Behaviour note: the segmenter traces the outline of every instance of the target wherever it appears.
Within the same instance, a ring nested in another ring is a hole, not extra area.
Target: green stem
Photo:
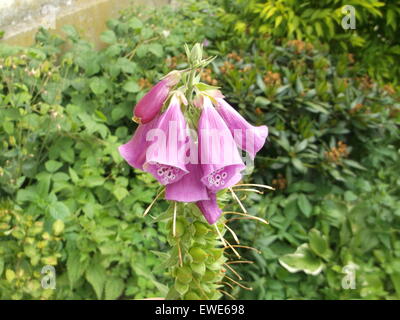
[[[175,203],[172,203],[170,209],[170,217],[167,225],[168,231],[168,241],[171,246],[168,262],[169,271],[174,281],[169,290],[166,299],[195,300],[201,299],[202,300],[219,299],[222,295],[219,289],[222,285],[220,283],[224,276],[223,265],[226,260],[223,254],[224,250],[214,225],[209,225],[195,205],[190,203],[176,203],[177,208],[176,215],[175,235],[173,234],[174,224],[174,211]],[[216,224],[222,234],[224,226],[221,221]]]

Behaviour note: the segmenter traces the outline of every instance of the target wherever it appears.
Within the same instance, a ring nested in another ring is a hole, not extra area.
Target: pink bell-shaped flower
[[[248,152],[254,160],[256,154],[263,146],[268,135],[268,127],[264,125],[262,126],[254,126],[249,123],[231,106],[223,99],[219,97],[215,99],[217,101],[216,105],[216,109],[227,125],[237,144],[239,148]]]
[[[237,183],[241,178],[240,172],[246,168],[241,158],[235,142],[229,129],[221,117],[212,105],[211,101],[208,97],[204,97],[202,111],[198,125],[199,143],[200,159],[203,170],[203,176],[201,180],[207,187],[210,191],[215,192],[221,189],[230,187]]]
[[[163,106],[169,94],[170,90],[175,84],[179,82],[180,76],[180,72],[174,71],[169,74],[160,81],[145,94],[135,107],[133,112],[134,114],[133,120],[138,123],[145,124],[151,121],[159,113]]]
[[[146,160],[146,152],[148,145],[149,147],[150,142],[146,140],[147,133],[154,128],[158,121],[159,116],[156,116],[153,120],[145,124],[139,124],[139,125],[130,141],[125,144],[120,146],[118,149],[121,155],[128,163],[128,164],[137,169],[143,170],[143,165]]]
[[[186,126],[186,122],[181,110],[180,102],[176,95],[173,95],[167,110],[160,116],[155,128],[148,132],[147,139],[152,142],[147,149],[146,154],[146,161],[143,166],[144,170],[152,174],[161,184],[165,185],[179,181],[185,175],[189,172],[186,168],[185,148],[187,137]]]
[[[218,220],[222,213],[222,211],[218,206],[216,196],[216,194],[211,192],[209,194],[209,200],[205,200],[197,202],[196,203],[197,207],[198,207],[209,224],[213,224]]]

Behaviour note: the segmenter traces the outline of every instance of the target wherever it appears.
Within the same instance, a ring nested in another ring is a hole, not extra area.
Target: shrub
[[[257,31],[233,36],[221,22],[217,8],[204,2],[190,2],[178,10],[168,8],[140,15],[128,9],[120,19],[111,20],[101,38],[108,46],[99,52],[72,27],[65,26],[66,38],[57,37],[41,29],[37,36],[37,44],[31,48],[0,47],[0,134],[1,142],[0,165],[0,298],[125,299],[165,295],[168,280],[159,264],[159,251],[163,251],[167,236],[164,224],[140,217],[157,192],[157,184],[148,176],[132,171],[117,154],[117,146],[127,141],[135,126],[129,120],[134,103],[145,93],[149,85],[144,79],[156,80],[172,66],[186,67],[180,57],[185,43],[206,41],[208,55],[219,54],[212,67],[218,76],[212,80],[209,70],[204,70],[203,81],[223,86],[228,101],[255,123],[269,125],[270,141],[258,162],[254,182],[272,184],[277,190],[263,197],[257,195],[249,196],[250,213],[271,220],[268,228],[252,224],[231,224],[243,242],[262,249],[261,255],[241,250],[242,254],[256,263],[238,268],[255,290],[234,292],[238,297],[265,299],[288,298],[399,298],[400,244],[397,238],[399,222],[399,110],[399,96],[391,85],[381,86],[362,72],[347,53],[337,54],[314,42],[281,38],[279,33],[266,38]],[[44,264],[55,266],[57,276],[57,290],[42,290],[38,282],[44,275],[40,273]],[[356,264],[356,290],[342,290],[343,266]],[[157,216],[168,209],[161,201],[151,215]],[[301,260],[292,255],[296,250],[304,255]],[[244,10],[243,20],[253,15]],[[395,71],[383,75],[390,80]]]
[[[362,73],[367,73],[372,77],[378,80],[399,82],[399,69],[394,66],[399,58],[400,48],[398,40],[398,28],[397,24],[400,14],[399,1],[380,1],[376,0],[360,1],[351,1],[333,0],[300,2],[288,0],[267,1],[263,0],[235,1],[216,0],[214,2],[221,6],[220,19],[227,25],[226,30],[233,29],[238,34],[263,35],[274,38],[286,38],[306,41],[319,42],[329,46],[334,53],[353,52]],[[345,14],[341,9],[348,4],[355,8],[356,16],[356,30],[344,30],[341,24]]]

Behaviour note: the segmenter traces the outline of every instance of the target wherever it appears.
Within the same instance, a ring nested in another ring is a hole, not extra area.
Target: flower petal
[[[180,103],[176,96],[173,96],[167,110],[161,115],[155,128],[148,133],[147,140],[154,140],[147,149],[146,154],[146,161],[143,166],[144,170],[152,174],[160,183],[165,185],[179,181],[183,176],[189,172],[186,168],[185,148],[185,144],[188,138],[186,131],[186,123],[180,107]]]
[[[209,194],[209,200],[205,200],[197,202],[196,203],[196,204],[209,224],[213,224],[218,220],[222,213],[222,211],[218,206],[216,196],[216,194],[211,192]]]
[[[241,158],[235,142],[226,124],[212,105],[209,97],[204,97],[204,103],[198,126],[199,136],[199,142],[200,158],[204,174],[201,180],[211,191],[215,192],[221,189],[230,187],[237,183],[241,171],[246,168]]]
[[[241,149],[247,151],[251,156],[254,160],[256,154],[263,146],[268,135],[268,127],[264,125],[265,126],[254,126],[249,123],[231,106],[223,99],[219,98],[216,98],[217,104],[216,108],[218,112],[224,120],[231,132],[236,142]]]
[[[145,140],[148,132],[155,127],[158,121],[158,116],[151,121],[145,124],[139,124],[139,125],[130,141],[125,144],[120,146],[118,149],[121,155],[128,163],[128,164],[137,169],[143,170],[143,165],[146,160],[146,152],[148,145],[151,143]]]
[[[161,80],[155,86],[151,88],[149,92],[145,94],[142,98],[137,104],[134,109],[134,120],[139,123],[145,124],[152,120],[160,111],[164,103],[168,96],[171,87],[175,85],[179,81],[180,77],[180,72],[172,72]]]
[[[202,200],[209,200],[207,189],[203,183],[201,182],[202,172],[201,166],[198,164],[189,164],[185,167],[189,170],[189,174],[185,175],[177,182],[170,184],[166,185],[166,190],[165,199],[183,202],[194,202]]]

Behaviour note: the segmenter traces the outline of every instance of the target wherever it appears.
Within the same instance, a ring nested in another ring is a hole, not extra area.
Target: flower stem
[[[190,203],[172,203],[170,209],[170,214],[167,225],[168,231],[168,241],[171,247],[167,261],[167,265],[170,273],[174,281],[169,290],[166,299],[192,300],[202,300],[219,299],[222,295],[220,289],[222,286],[221,282],[225,275],[223,266],[226,261],[224,254],[224,250],[214,225],[209,225],[195,205]],[[223,234],[224,230],[223,220],[216,224],[219,233]],[[176,213],[176,220],[174,224],[174,217]]]

